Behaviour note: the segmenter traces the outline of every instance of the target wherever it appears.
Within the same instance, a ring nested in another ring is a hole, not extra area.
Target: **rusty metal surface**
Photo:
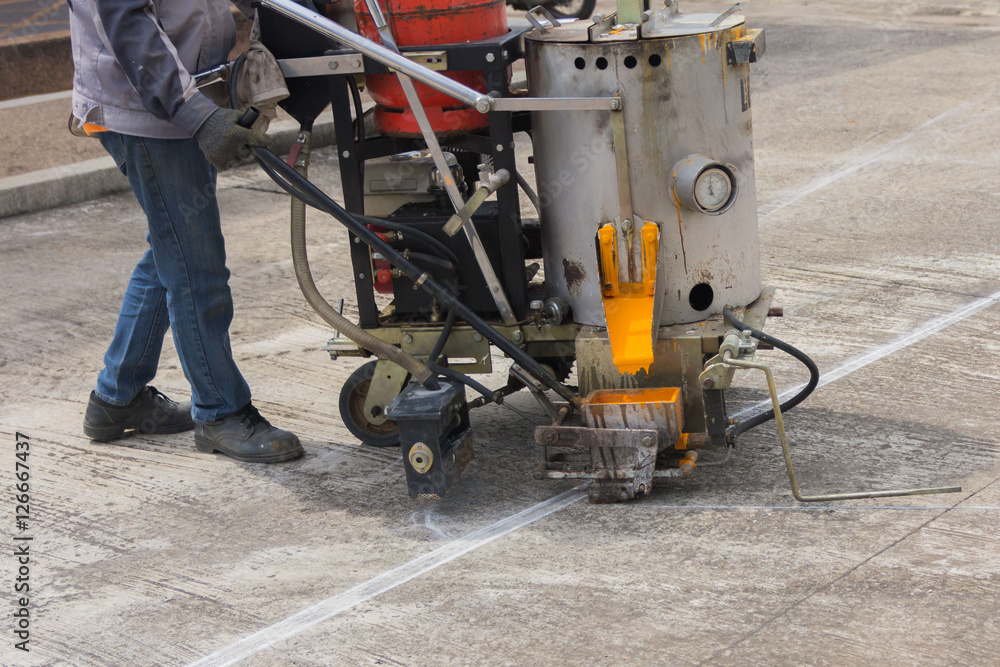
[[[718,315],[701,322],[660,327],[654,350],[654,362],[650,369],[636,374],[621,374],[613,364],[606,331],[599,327],[583,327],[577,337],[576,346],[578,382],[581,396],[596,390],[609,389],[677,386],[681,388],[684,431],[695,434],[706,431],[705,405],[700,378],[705,357],[717,354],[721,340],[731,328]],[[760,291],[758,299],[749,304],[742,315],[743,321],[755,328],[762,329],[769,310],[773,304],[774,287],[766,286]]]
[[[683,418],[680,399],[680,389],[675,387],[659,388],[601,390],[591,392],[580,407],[582,420],[587,426],[598,430],[619,429],[654,429],[658,434],[661,447],[668,447],[678,440],[683,429]]]
[[[744,25],[710,34],[619,43],[562,43],[526,39],[526,63],[530,95],[540,97],[621,95],[626,132],[632,212],[642,220],[656,222],[661,230],[657,287],[657,321],[663,325],[700,321],[720,312],[724,305],[745,305],[758,297],[761,288],[749,91],[749,66],[726,63],[726,43],[744,36]],[[605,326],[594,239],[600,225],[631,216],[621,211],[610,115],[597,112],[533,113],[536,163],[547,280],[551,293],[567,300],[573,308],[574,319],[581,324]],[[740,194],[726,212],[714,216],[677,207],[669,190],[672,165],[696,150],[732,168]],[[711,302],[691,304],[691,290],[703,283],[713,288]],[[621,246],[618,255],[628,257],[628,249]]]
[[[535,431],[535,443],[546,448],[545,460],[536,472],[536,477],[543,479],[591,479],[590,498],[592,502],[615,502],[628,500],[651,493],[653,475],[660,438],[656,429],[622,429],[551,425],[537,427]],[[588,450],[589,457],[548,453],[550,447],[567,448],[574,450]]]

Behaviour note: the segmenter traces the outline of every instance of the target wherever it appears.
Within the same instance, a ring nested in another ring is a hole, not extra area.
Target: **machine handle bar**
[[[257,0],[256,6],[264,7],[310,28],[318,33],[356,50],[366,56],[411,77],[432,88],[484,113],[491,111],[493,106],[493,98],[481,92],[475,90],[411,60],[330,20],[325,17],[298,4],[292,0]]]

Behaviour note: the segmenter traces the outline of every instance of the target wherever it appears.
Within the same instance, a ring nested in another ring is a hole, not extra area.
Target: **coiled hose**
[[[804,353],[791,345],[744,323],[735,317],[730,307],[726,306],[723,310],[723,316],[726,322],[737,330],[747,332],[754,338],[763,342],[768,343],[794,357],[805,365],[810,373],[810,379],[804,388],[794,396],[779,406],[783,414],[798,405],[813,392],[819,382],[819,370],[815,362]],[[772,408],[739,424],[730,435],[734,438],[749,430],[774,419],[775,414]]]

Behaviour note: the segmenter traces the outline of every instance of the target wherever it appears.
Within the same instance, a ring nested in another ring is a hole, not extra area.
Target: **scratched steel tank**
[[[680,15],[673,1],[657,13],[646,12],[637,24],[622,26],[608,20],[595,24],[576,23],[526,34],[526,64],[530,95],[540,97],[591,97],[621,95],[624,114],[632,214],[622,214],[610,114],[591,111],[535,112],[532,119],[536,175],[539,188],[546,279],[551,295],[569,301],[578,324],[606,325],[595,240],[598,228],[609,223],[637,229],[649,221],[660,227],[657,279],[658,321],[661,326],[698,321],[721,312],[724,306],[745,306],[761,294],[752,134],[749,64],[763,53],[763,33],[747,29],[742,13]],[[622,244],[618,256],[627,257],[628,249]]]

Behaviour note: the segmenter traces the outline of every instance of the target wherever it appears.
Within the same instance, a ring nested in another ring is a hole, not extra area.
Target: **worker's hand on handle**
[[[238,110],[220,108],[213,112],[196,133],[194,137],[210,162],[221,171],[235,167],[249,157],[250,153],[248,146],[269,146],[273,140],[265,134],[239,125],[243,113]]]

